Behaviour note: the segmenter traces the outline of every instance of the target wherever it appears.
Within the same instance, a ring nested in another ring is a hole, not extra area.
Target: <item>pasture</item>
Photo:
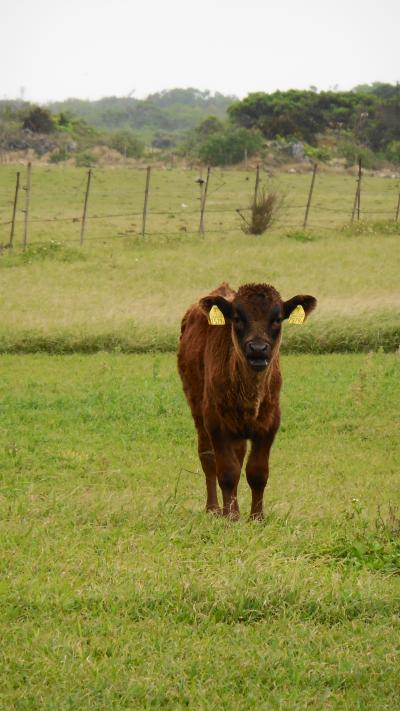
[[[145,239],[137,234],[141,218],[96,219],[102,215],[123,213],[130,209],[142,210],[144,171],[106,170],[95,172],[90,203],[86,245],[79,247],[79,222],[73,222],[73,216],[81,216],[85,172],[76,168],[33,168],[31,207],[32,222],[30,234],[32,245],[24,254],[17,246],[13,254],[0,254],[0,351],[90,352],[103,349],[128,351],[175,350],[181,315],[190,303],[225,279],[234,286],[247,281],[266,281],[276,286],[285,299],[300,291],[316,294],[320,304],[307,329],[287,329],[286,344],[290,350],[323,352],[378,349],[395,350],[400,342],[398,275],[400,271],[400,223],[382,219],[381,210],[391,210],[397,194],[395,181],[366,177],[362,202],[378,212],[350,228],[342,226],[352,209],[354,178],[347,175],[320,174],[316,185],[315,202],[329,207],[318,227],[321,214],[310,212],[310,231],[300,230],[310,175],[283,174],[273,179],[262,178],[267,188],[277,188],[287,196],[277,226],[260,237],[243,235],[235,208],[250,203],[254,174],[231,171],[216,175],[210,185],[210,212],[218,201],[231,206],[228,211],[206,217],[206,228],[210,219],[213,230],[202,239],[195,231],[181,232],[169,224],[176,218],[152,213],[152,199],[159,210],[174,215],[182,202],[196,211],[184,229],[198,229],[198,186],[193,182],[197,173],[174,170],[155,172],[148,219],[150,234]],[[0,167],[1,219],[9,219],[15,167]],[[22,216],[19,212],[15,245],[21,240]],[[3,224],[1,242],[7,242],[9,226]],[[45,218],[61,218],[60,222],[41,222]],[[343,204],[348,211],[344,216],[340,211]]]
[[[174,355],[99,354],[89,356],[1,355],[0,455],[1,459],[1,666],[0,707],[10,709],[282,709],[394,709],[399,699],[400,525],[398,502],[398,388],[400,360],[397,354],[293,355],[284,357],[283,425],[273,449],[264,524],[247,522],[250,492],[244,479],[239,486],[242,520],[235,524],[204,515],[204,483],[197,459],[194,432],[176,374]]]
[[[139,236],[144,171],[96,170],[85,246],[78,245],[85,172],[74,168],[33,168],[31,246],[0,254],[0,521],[1,531],[0,630],[0,708],[24,710],[197,709],[251,711],[255,709],[395,709],[399,699],[400,519],[398,488],[400,445],[398,434],[400,343],[398,276],[400,272],[399,226],[380,214],[395,202],[395,181],[365,178],[376,215],[350,228],[334,210],[311,214],[309,231],[299,229],[310,176],[286,174],[273,179],[286,195],[287,210],[272,230],[259,238],[243,235],[235,212],[211,215],[214,200],[240,207],[249,203],[254,178],[242,171],[218,173],[210,199],[205,238],[198,237],[198,195],[194,172],[164,171],[154,176],[152,197],[163,215],[150,211],[147,238]],[[180,318],[188,305],[224,279],[236,286],[247,281],[270,281],[286,299],[299,292],[315,294],[319,307],[304,326],[284,325],[282,425],[272,451],[265,522],[247,522],[251,493],[243,476],[239,490],[242,519],[236,524],[205,515],[205,479],[199,467],[193,426],[176,371],[175,355]],[[351,211],[354,180],[351,176],[319,175],[316,203]],[[15,167],[0,166],[0,221],[8,221]],[[183,224],[182,202],[194,210]],[[9,226],[1,225],[0,243],[6,244]],[[19,212],[16,244],[21,240],[22,216]],[[133,211],[137,216],[100,217]]]

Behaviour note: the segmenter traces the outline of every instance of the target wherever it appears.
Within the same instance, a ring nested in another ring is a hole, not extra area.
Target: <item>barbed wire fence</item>
[[[130,191],[130,197],[142,198],[142,209],[113,212],[101,214],[91,214],[90,209],[92,191],[96,189],[96,180],[103,190],[105,181],[98,177],[93,169],[89,168],[86,175],[74,189],[76,195],[81,194],[81,210],[72,215],[35,216],[31,217],[32,166],[29,162],[26,167],[25,185],[21,185],[21,172],[17,170],[13,197],[10,201],[11,209],[10,219],[1,221],[0,226],[3,234],[0,240],[0,248],[12,250],[17,246],[25,250],[30,246],[44,244],[44,240],[36,241],[30,240],[29,230],[31,225],[54,223],[71,223],[77,227],[76,238],[61,240],[65,242],[78,242],[82,247],[87,241],[105,240],[105,235],[87,237],[87,224],[105,220],[136,220],[140,222],[140,227],[129,229],[129,234],[144,238],[154,236],[180,236],[184,233],[197,234],[202,237],[214,233],[228,234],[241,229],[244,212],[252,210],[260,191],[260,165],[255,168],[254,199],[245,207],[232,204],[211,205],[207,201],[208,197],[214,195],[225,186],[225,182],[218,183],[211,188],[212,170],[208,166],[205,179],[202,170],[196,180],[198,193],[195,199],[199,203],[194,210],[181,201],[181,213],[171,209],[158,210],[148,204],[151,193],[151,176],[157,169],[147,166],[143,190]],[[278,227],[296,228],[305,230],[310,227],[333,230],[361,220],[378,219],[398,223],[400,215],[400,187],[397,183],[392,208],[369,207],[367,202],[362,200],[363,169],[359,160],[354,192],[350,197],[352,203],[344,207],[330,206],[314,200],[314,195],[317,179],[318,165],[314,163],[306,203],[285,204],[285,218],[278,216],[273,223]],[[207,224],[207,220],[220,216],[228,216],[238,218],[234,225],[228,229]],[[193,217],[190,227],[185,225],[174,231],[168,229],[168,219],[180,217],[185,219],[189,216]],[[321,224],[315,217],[325,213],[331,216],[336,213],[338,219],[334,225]],[[149,230],[148,226],[152,217],[166,218],[164,225],[156,230]],[[23,235],[20,244],[16,245],[15,237],[17,224],[23,226]],[[106,237],[112,239],[122,235],[114,230]],[[171,198],[171,193],[163,194],[157,193],[156,198]],[[21,199],[21,190],[24,191],[24,206],[20,207]],[[291,219],[291,212],[296,210],[296,215]],[[378,198],[383,196],[377,193]]]

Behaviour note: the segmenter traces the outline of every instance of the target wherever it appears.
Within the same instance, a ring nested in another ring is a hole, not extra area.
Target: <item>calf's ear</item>
[[[202,310],[208,318],[208,316],[210,311],[213,306],[216,305],[222,313],[224,317],[228,319],[232,317],[233,311],[232,303],[228,301],[223,297],[218,295],[213,296],[207,296],[203,298],[199,301],[199,305]]]
[[[283,305],[284,319],[288,318],[292,312],[296,307],[300,305],[303,307],[306,317],[315,309],[317,304],[317,300],[313,296],[309,295],[297,295],[286,301]]]

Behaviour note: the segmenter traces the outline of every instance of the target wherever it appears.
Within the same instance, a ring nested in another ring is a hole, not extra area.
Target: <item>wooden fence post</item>
[[[400,189],[399,192],[397,204],[395,216],[395,222],[397,222],[399,221],[400,205]]]
[[[253,205],[255,206],[257,202],[259,188],[260,176],[260,168],[259,164],[257,164],[256,169],[255,189],[254,190],[254,198]]]
[[[356,191],[355,196],[352,213],[351,222],[353,224],[355,216],[357,210],[357,220],[360,220],[361,189],[362,171],[362,162],[360,157],[358,163],[358,174]]]
[[[358,191],[357,212],[357,218],[358,222],[360,220],[361,200],[361,191],[362,171],[362,162],[360,157],[359,159],[358,182]]]
[[[9,244],[9,248],[13,250],[13,245],[15,228],[16,214],[18,199],[20,180],[20,172],[17,172],[16,177],[15,193],[14,198],[12,218]]]
[[[23,246],[23,250],[25,250],[27,246],[28,242],[28,235],[29,213],[30,198],[31,184],[31,164],[32,163],[28,162],[27,167],[27,172],[25,190],[25,194],[24,225]]]
[[[142,230],[141,232],[142,236],[145,236],[146,223],[147,217],[147,211],[149,191],[151,167],[148,165],[146,173],[146,179],[145,190],[144,201],[142,221]]]
[[[203,237],[205,232],[204,223],[204,216],[206,200],[211,169],[208,165],[205,184],[201,183],[201,202],[199,232]]]
[[[317,169],[317,163],[314,163],[312,176],[307,203],[305,213],[303,225],[303,229],[306,229],[307,225],[308,217],[311,204],[314,187]]]
[[[84,235],[86,223],[87,214],[88,200],[90,188],[92,173],[91,167],[88,171],[87,183],[86,188],[82,218],[81,226],[80,239],[80,244],[82,247],[84,240]]]

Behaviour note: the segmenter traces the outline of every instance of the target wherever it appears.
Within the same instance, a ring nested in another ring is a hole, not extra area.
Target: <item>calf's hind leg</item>
[[[200,460],[206,479],[207,496],[206,511],[221,514],[217,494],[217,481],[215,457],[211,441],[207,434],[203,428],[198,428],[198,452]]]

